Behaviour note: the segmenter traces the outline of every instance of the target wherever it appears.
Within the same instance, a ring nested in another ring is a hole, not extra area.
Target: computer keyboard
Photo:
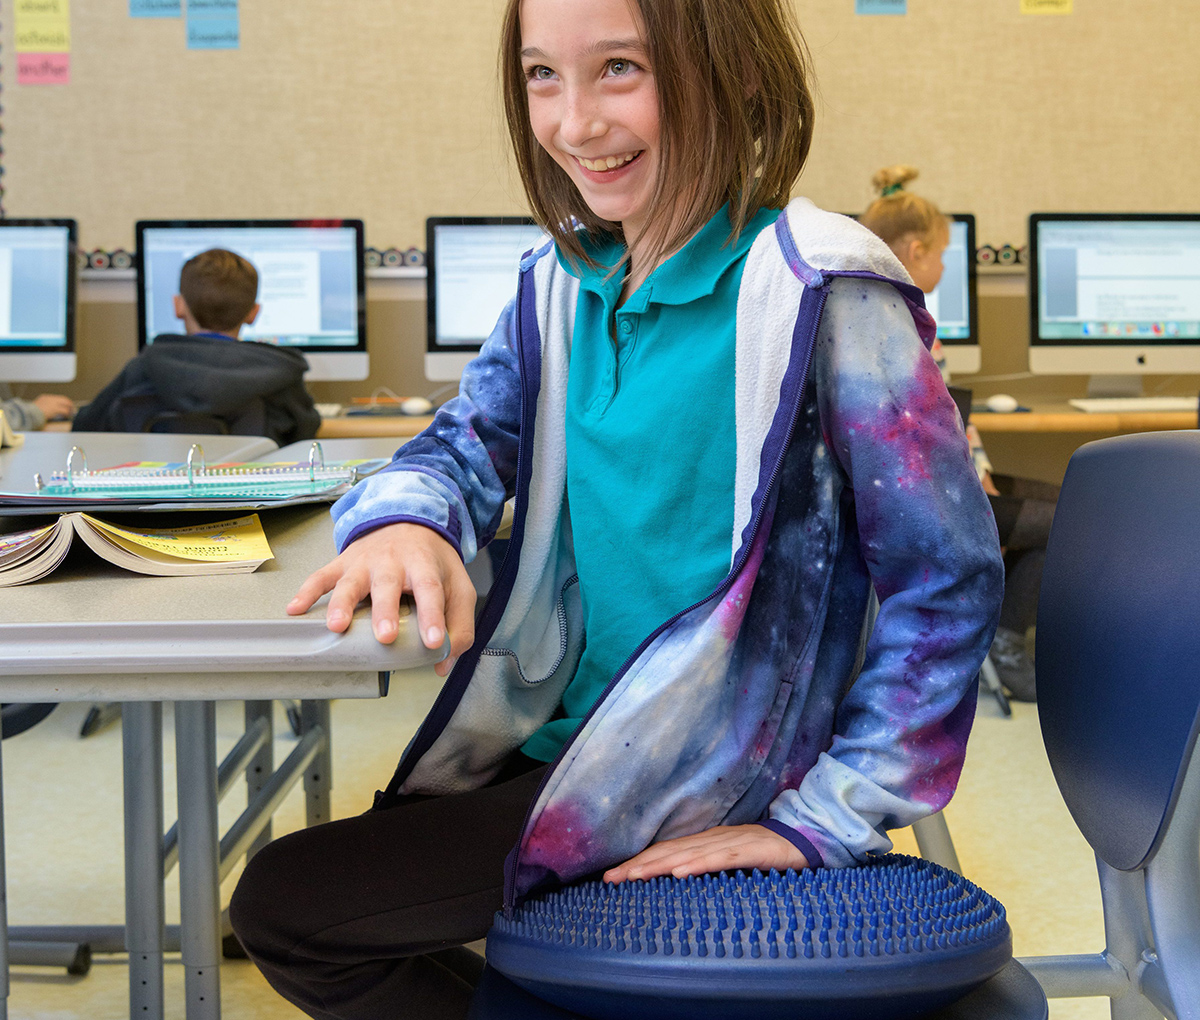
[[[1149,396],[1147,397],[1114,397],[1070,399],[1068,403],[1079,410],[1090,413],[1182,412],[1196,412],[1200,406],[1200,399],[1196,396],[1181,397],[1173,396]]]

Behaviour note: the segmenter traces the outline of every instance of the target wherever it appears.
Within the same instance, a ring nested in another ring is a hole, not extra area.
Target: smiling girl
[[[920,294],[890,250],[865,228],[788,195],[807,157],[814,116],[803,44],[779,0],[509,0],[500,55],[508,124],[527,196],[548,237],[522,260],[518,293],[435,423],[333,508],[340,556],[305,582],[287,611],[302,614],[328,591],[327,626],[343,631],[357,602],[370,595],[375,637],[395,640],[401,592],[412,591],[425,644],[450,643],[446,685],[370,813],[280,838],[250,860],[230,910],[241,942],[275,987],[315,1018],[464,1016],[482,961],[458,946],[485,935],[494,912],[545,886],[599,873],[611,882],[739,868],[849,867],[891,847],[886,832],[943,807],[955,788],[974,711],[975,677],[993,632],[1003,582],[996,533],[955,410],[927,349],[934,331]],[[477,621],[464,565],[492,538],[510,497],[517,505],[510,550]],[[882,604],[872,633],[862,633],[871,587]]]

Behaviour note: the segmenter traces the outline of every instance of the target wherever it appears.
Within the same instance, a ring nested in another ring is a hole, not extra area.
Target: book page
[[[85,514],[79,514],[82,519],[119,547],[136,555],[161,562],[181,560],[212,563],[261,562],[274,558],[258,516],[254,514],[231,520],[208,524],[166,529],[132,528],[114,525]]]
[[[0,411],[0,448],[5,447],[14,447],[22,445],[24,441],[24,435],[14,432],[5,415],[2,409]]]

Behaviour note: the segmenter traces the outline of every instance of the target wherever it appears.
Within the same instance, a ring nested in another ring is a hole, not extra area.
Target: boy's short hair
[[[647,49],[658,90],[662,166],[651,208],[660,206],[666,197],[678,197],[683,204],[669,234],[647,238],[654,260],[682,247],[726,202],[730,203],[731,241],[761,208],[783,208],[805,163],[812,140],[815,107],[807,49],[788,0],[631,0],[645,24]],[[585,203],[566,173],[538,143],[530,125],[526,78],[521,63],[520,0],[509,0],[502,25],[500,60],[506,117],[520,175],[534,215],[569,257],[591,264],[573,225],[620,235],[620,225],[600,220]]]
[[[180,274],[180,294],[196,322],[202,329],[223,332],[234,330],[244,323],[256,301],[258,286],[258,273],[250,262],[233,252],[222,249],[211,249],[195,256],[185,263]]]

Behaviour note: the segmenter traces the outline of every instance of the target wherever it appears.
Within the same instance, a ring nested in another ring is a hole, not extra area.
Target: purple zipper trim
[[[821,855],[815,846],[803,835],[797,830],[775,819],[766,819],[755,823],[785,838],[797,848],[804,856],[810,868],[823,867],[824,863]]]
[[[521,847],[534,808],[547,782],[593,714],[645,649],[662,633],[682,617],[724,595],[745,564],[761,524],[766,497],[773,488],[780,472],[784,456],[794,434],[821,316],[829,288],[814,289],[805,287],[793,331],[792,347],[793,355],[781,385],[780,404],[764,445],[764,450],[769,450],[773,442],[779,444],[774,458],[762,458],[773,464],[765,486],[760,482],[760,489],[752,503],[751,520],[729,573],[713,593],[675,615],[652,632],[625,661],[551,763],[528,807],[517,844],[506,858],[504,908],[506,916],[510,916],[515,906],[515,886]],[[802,344],[802,358],[796,359],[797,344]]]
[[[384,793],[384,799],[394,798],[420,758],[428,751],[447,725],[464,694],[484,648],[491,638],[502,616],[515,582],[526,522],[532,465],[535,412],[541,377],[541,347],[535,295],[531,277],[536,258],[523,260],[518,283],[518,350],[521,384],[520,434],[517,467],[515,514],[508,551],[476,624],[476,636],[472,647],[460,657],[396,770]]]

